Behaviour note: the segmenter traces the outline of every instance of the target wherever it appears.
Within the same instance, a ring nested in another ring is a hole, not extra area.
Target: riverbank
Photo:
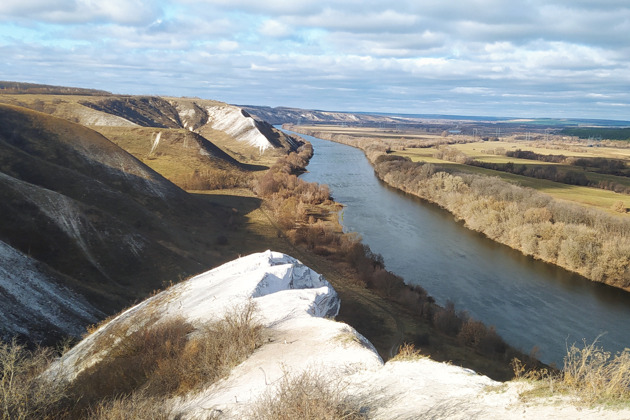
[[[359,139],[291,126],[291,130],[349,145],[363,150],[379,178],[390,186],[437,204],[462,220],[469,229],[480,232],[489,238],[533,257],[579,274],[589,279],[630,291],[630,224],[627,220],[589,209],[554,200],[547,195],[493,178],[447,171],[437,165],[414,162],[387,154],[387,145],[377,139]]]
[[[277,232],[267,235],[274,248],[295,256],[325,275],[339,293],[343,303],[338,319],[351,325],[373,342],[380,355],[386,360],[395,355],[399,346],[404,342],[413,344],[425,354],[438,361],[446,361],[465,366],[499,380],[510,379],[514,374],[510,363],[513,358],[527,359],[530,366],[539,363],[504,342],[493,327],[489,327],[461,311],[456,311],[453,305],[440,306],[422,287],[406,284],[402,278],[385,269],[383,257],[371,251],[356,234],[343,233],[337,216],[340,206],[328,199],[326,186],[306,182],[296,177],[308,160],[309,151],[304,150],[297,154],[282,158],[254,183],[253,190],[263,201],[260,211]]]

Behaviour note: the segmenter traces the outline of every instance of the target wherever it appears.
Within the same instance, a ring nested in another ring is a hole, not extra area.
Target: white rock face
[[[347,325],[335,322],[321,317],[334,317],[339,311],[340,301],[336,292],[324,278],[292,257],[277,252],[267,251],[238,259],[178,284],[122,313],[69,351],[52,370],[70,380],[85,368],[90,366],[106,355],[107,349],[98,348],[98,340],[122,325],[132,325],[136,328],[141,328],[157,313],[161,319],[180,315],[195,325],[221,319],[226,312],[251,300],[256,304],[260,320],[276,337],[277,345],[284,345],[284,341],[314,349],[323,338],[327,337],[338,347],[342,343],[334,338],[340,334],[350,334],[358,340],[357,347],[370,347],[366,358],[380,365],[380,357],[367,341]],[[325,354],[323,347],[314,356],[302,354],[297,358],[300,364],[310,359],[337,357],[333,354]],[[349,355],[348,361],[355,362],[354,357]],[[273,358],[279,362],[289,360]],[[286,350],[274,353],[285,354]],[[281,371],[280,362],[276,368]]]
[[[209,119],[208,124],[214,129],[222,131],[230,135],[239,141],[245,142],[252,146],[257,147],[261,153],[273,145],[269,141],[258,129],[253,118],[245,116],[240,108],[228,105],[206,107]]]
[[[298,374],[308,369],[317,371],[333,382],[341,383],[348,394],[360,401],[370,418],[383,420],[427,418],[443,419],[539,419],[544,418],[567,419],[615,419],[630,418],[630,410],[616,411],[580,407],[566,399],[523,402],[518,395],[528,385],[517,382],[502,384],[463,368],[425,359],[410,361],[395,361],[384,364],[371,344],[350,326],[326,318],[338,314],[340,302],[337,294],[325,279],[289,255],[267,251],[240,258],[178,284],[126,311],[85,339],[63,357],[48,373],[71,379],[82,369],[105,357],[108,349],[96,349],[94,343],[122,324],[140,329],[149,322],[174,316],[182,316],[195,325],[221,318],[225,311],[253,299],[256,305],[260,322],[264,325],[267,341],[245,361],[233,369],[228,377],[197,393],[175,398],[168,402],[179,419],[205,419],[212,415],[222,419],[242,419],[262,393],[272,390],[285,374]]]
[[[78,122],[83,125],[90,126],[132,127],[138,127],[138,124],[132,122],[124,118],[104,112],[92,109],[88,107],[82,106],[82,108],[76,110],[74,114],[79,120]]]

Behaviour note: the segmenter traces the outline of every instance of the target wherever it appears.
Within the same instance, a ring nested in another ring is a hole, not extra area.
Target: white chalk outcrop
[[[261,133],[256,124],[255,120],[241,109],[237,107],[229,105],[222,105],[218,106],[212,106],[206,107],[208,118],[208,123],[213,129],[225,132],[238,141],[244,142],[251,146],[258,148],[261,153],[273,145],[266,136]]]
[[[324,366],[331,371],[349,373],[382,365],[382,361],[370,343],[349,326],[329,319],[337,315],[340,305],[338,294],[323,277],[290,256],[272,251],[267,251],[238,259],[178,284],[122,313],[71,349],[50,371],[54,376],[72,380],[79,372],[107,356],[107,349],[102,349],[102,339],[122,327],[140,328],[155,320],[156,314],[161,320],[177,316],[183,317],[194,325],[221,319],[227,311],[251,300],[255,303],[259,319],[268,333],[269,340],[246,361],[232,371],[230,376],[207,390],[178,402],[178,409],[185,417],[207,412],[207,408],[218,408],[227,413],[238,412],[284,374],[284,371]]]
[[[204,419],[211,415],[215,418],[241,419],[263,393],[271,391],[286,373],[294,375],[306,370],[314,370],[343,385],[346,392],[361,403],[370,419],[393,419],[440,418],[459,419],[479,418],[506,419],[533,419],[548,418],[571,419],[602,418],[606,419],[629,418],[630,411],[612,411],[580,407],[565,399],[525,403],[518,395],[526,385],[516,382],[502,384],[467,369],[425,359],[383,362],[371,344],[350,326],[329,319],[338,313],[340,306],[338,295],[323,277],[288,255],[267,251],[240,258],[178,284],[119,315],[68,352],[50,371],[71,379],[81,370],[106,356],[107,349],[97,349],[95,343],[112,329],[125,325],[136,328],[173,316],[181,316],[196,325],[221,318],[226,311],[251,300],[255,302],[259,319],[264,326],[267,339],[248,359],[233,369],[229,376],[199,392],[173,399],[169,402],[180,419]]]

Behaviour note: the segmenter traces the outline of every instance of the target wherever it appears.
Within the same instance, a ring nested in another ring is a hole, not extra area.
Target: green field
[[[520,175],[437,159],[433,156],[436,149],[432,148],[414,149],[410,148],[403,151],[396,151],[396,155],[408,157],[414,161],[423,161],[436,164],[457,171],[498,177],[504,180],[537,190],[557,198],[603,209],[610,212],[614,203],[622,201],[626,207],[630,207],[630,196],[598,188],[564,184],[544,179],[538,179]],[[470,157],[483,162],[502,163],[512,162],[518,164],[541,166],[546,165],[556,165],[559,171],[568,170],[584,171],[582,169],[571,166],[531,160],[510,158],[503,155],[495,155],[488,152],[497,148],[531,150],[541,154],[563,154],[567,156],[585,157],[604,156],[614,156],[619,159],[627,156],[630,151],[626,149],[603,148],[601,155],[598,147],[596,153],[585,151],[568,152],[559,150],[529,147],[523,144],[498,142],[489,143],[485,142],[452,145]],[[623,185],[630,186],[630,178],[595,173],[587,171],[586,175],[589,180],[613,180]]]

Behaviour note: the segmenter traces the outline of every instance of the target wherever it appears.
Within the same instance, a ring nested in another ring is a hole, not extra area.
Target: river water
[[[555,266],[534,260],[467,229],[449,213],[432,204],[390,188],[376,178],[372,168],[361,150],[329,141],[301,135],[313,144],[315,153],[302,177],[306,181],[328,184],[334,199],[345,207],[340,217],[345,230],[359,233],[372,250],[383,255],[387,269],[403,277],[407,283],[420,285],[441,304],[451,299],[459,310],[465,310],[474,318],[495,326],[500,335],[510,344],[528,353],[535,345],[539,350],[538,356],[543,361],[561,366],[568,345],[581,344],[583,339],[590,343],[600,335],[599,342],[605,349],[614,352],[630,347],[630,293],[592,282]]]

